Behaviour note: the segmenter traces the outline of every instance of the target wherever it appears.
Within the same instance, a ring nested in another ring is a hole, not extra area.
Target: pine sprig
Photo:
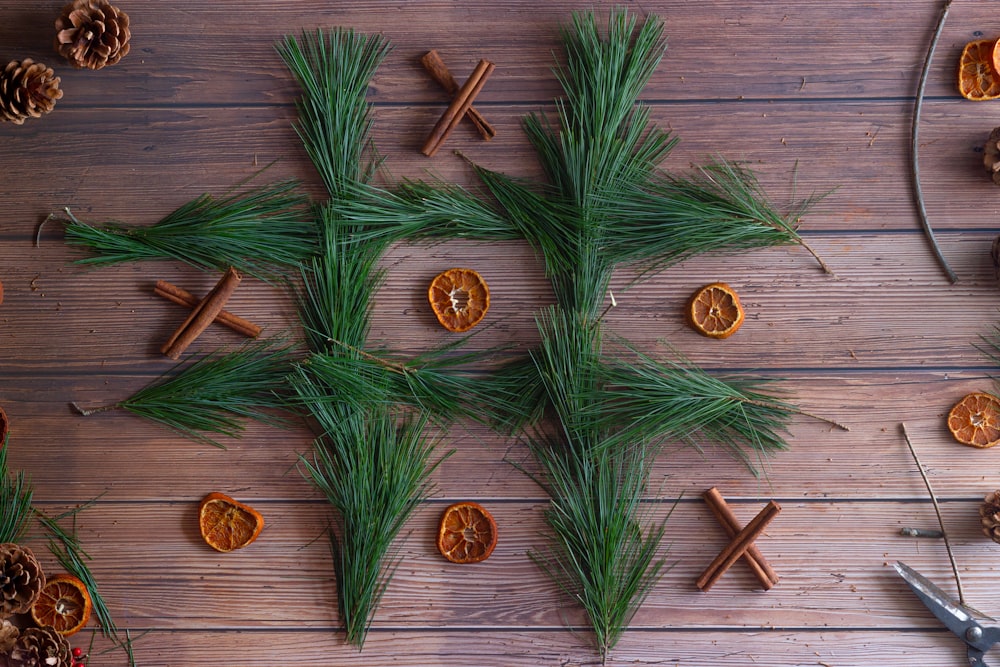
[[[320,432],[312,456],[301,458],[307,476],[323,493],[336,512],[338,527],[331,535],[340,614],[347,641],[360,649],[363,645],[376,608],[391,578],[394,567],[393,545],[413,511],[431,492],[429,477],[439,462],[431,461],[434,443],[425,437],[426,416],[403,416],[381,407],[364,412],[334,402],[310,402]],[[305,400],[318,393],[303,374],[293,384]]]
[[[274,341],[250,341],[230,351],[222,351],[209,354],[171,375],[165,375],[124,400],[104,407],[88,410],[77,408],[84,416],[108,410],[121,409],[160,424],[193,440],[221,447],[225,446],[212,438],[212,434],[239,437],[245,428],[244,420],[251,419],[278,426],[287,424],[287,418],[280,412],[289,402],[279,392],[292,368],[292,350]]]
[[[552,549],[535,551],[529,554],[569,597],[579,602],[589,616],[599,654],[605,659],[618,640],[666,567],[659,548],[665,529],[666,518],[643,529],[644,517],[649,512],[642,507],[649,475],[649,462],[642,448],[602,448],[596,451],[561,441],[542,443],[535,440],[530,446],[545,473],[537,478],[552,500],[544,516],[556,536]]]
[[[364,345],[369,333],[369,316],[373,303],[372,296],[383,282],[384,274],[378,263],[386,246],[379,242],[352,245],[337,221],[337,215],[327,203],[317,210],[323,229],[322,253],[311,259],[302,269],[302,285],[297,295],[299,317],[309,349],[316,353],[336,351],[335,341],[359,348]]]
[[[12,472],[8,467],[7,458],[7,437],[0,444],[0,543],[18,542],[27,532],[32,514],[33,485],[23,471]]]
[[[528,422],[536,405],[525,392],[525,376],[511,369],[493,376],[469,366],[475,361],[481,361],[484,352],[448,354],[453,345],[431,350],[415,357],[407,358],[387,350],[366,351],[333,341],[338,350],[327,353],[314,353],[299,366],[298,372],[311,375],[318,390],[300,396],[307,406],[323,403],[343,403],[360,412],[377,403],[387,407],[405,405],[419,411],[440,426],[446,426],[463,419],[499,428]]]
[[[377,169],[380,161],[374,150],[372,139],[373,119],[367,97],[371,81],[376,71],[390,51],[390,44],[380,35],[358,33],[349,29],[335,28],[330,31],[303,32],[299,38],[287,36],[277,46],[278,53],[301,87],[302,95],[296,103],[299,119],[295,126],[298,135],[333,199],[343,199],[349,187],[368,181]]]
[[[671,440],[681,441],[697,446],[708,443],[722,445],[756,473],[758,463],[768,454],[787,449],[784,436],[793,415],[799,413],[798,409],[763,390],[774,382],[764,378],[733,377],[727,378],[711,374],[684,360],[657,359],[628,347],[627,357],[606,360],[598,367],[601,376],[600,393],[581,410],[612,435],[606,442],[606,446],[624,446],[636,442],[660,443]]]
[[[247,274],[272,282],[317,251],[316,227],[309,221],[306,196],[296,192],[297,182],[287,181],[259,187],[218,198],[205,194],[180,207],[153,225],[146,226],[111,223],[95,226],[80,221],[66,208],[68,219],[65,230],[65,243],[89,249],[94,255],[78,260],[79,264],[102,265],[153,259],[174,259],[204,270],[224,270],[231,265]]]

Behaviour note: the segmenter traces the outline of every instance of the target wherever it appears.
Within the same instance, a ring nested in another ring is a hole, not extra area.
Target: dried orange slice
[[[479,273],[471,269],[463,268],[452,268],[441,273],[433,279],[428,289],[428,297],[432,308],[439,322],[448,330],[454,332],[463,332],[469,330],[482,320],[489,308],[490,300],[488,285]]]
[[[482,506],[474,502],[458,502],[446,508],[440,519],[437,543],[439,549],[443,556],[450,561],[461,564],[476,563],[487,559],[492,553],[497,543],[497,525],[491,514]]]
[[[988,393],[976,392],[965,396],[950,410],[947,421],[948,428],[957,441],[966,445],[979,448],[990,448],[1000,443],[1000,399]]]
[[[994,64],[994,52],[996,45],[996,40],[975,40],[966,44],[961,55],[958,76],[958,83],[959,91],[965,98],[976,101],[997,99],[1000,95],[1000,76]]]
[[[79,578],[67,573],[61,573],[48,579],[30,610],[31,618],[40,626],[50,626],[61,635],[72,635],[85,626],[89,619],[92,609],[92,599],[86,586]]]
[[[256,510],[222,493],[214,492],[209,494],[201,501],[199,511],[199,525],[201,534],[208,545],[220,552],[229,552],[247,546],[258,537],[264,525],[263,516]]]
[[[744,311],[737,294],[730,286],[724,283],[712,283],[696,291],[689,300],[687,314],[690,324],[701,334],[712,338],[723,339],[733,335],[744,321]]]

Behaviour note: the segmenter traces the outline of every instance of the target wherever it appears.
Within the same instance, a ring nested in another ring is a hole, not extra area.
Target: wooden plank
[[[22,242],[34,238],[37,225],[46,216],[68,206],[82,219],[150,223],[204,192],[221,194],[273,163],[257,183],[293,177],[307,182],[306,192],[320,198],[324,195],[292,129],[293,110],[271,106],[208,109],[176,107],[146,109],[89,107],[67,110],[21,126],[0,126],[0,163],[13,165],[0,189],[0,237]],[[802,221],[803,231],[834,230],[853,233],[892,230],[919,231],[911,190],[908,105],[892,100],[849,102],[789,102],[777,113],[769,101],[655,105],[652,117],[682,140],[663,167],[676,174],[720,156],[748,163],[778,204],[791,196],[830,193]],[[376,144],[385,155],[389,178],[438,178],[473,186],[469,165],[451,152],[456,148],[481,165],[528,179],[541,177],[537,161],[519,125],[523,115],[552,109],[549,105],[503,105],[490,108],[490,119],[498,128],[498,139],[485,144],[471,127],[460,126],[439,156],[429,160],[418,151],[442,109],[400,105],[376,109]],[[982,168],[981,150],[993,124],[967,112],[969,101],[929,101],[922,117],[921,179],[931,223],[941,232],[968,230],[992,231],[997,188]],[[43,229],[42,241],[58,238],[58,224]],[[30,168],[24,168],[24,156],[30,156]],[[740,128],[734,144],[733,127]]]
[[[208,667],[229,667],[237,655],[241,665],[260,667],[284,663],[292,653],[310,664],[326,664],[333,659],[361,667],[377,667],[404,659],[413,667],[466,667],[471,659],[482,665],[502,650],[504,664],[513,667],[533,667],[540,664],[558,664],[573,667],[594,663],[584,637],[563,631],[540,630],[512,632],[444,630],[436,629],[420,633],[403,630],[380,631],[377,627],[370,632],[363,653],[345,646],[324,630],[266,630],[250,632],[242,630],[197,631],[186,633],[153,630],[135,640],[135,650],[149,667],[167,667],[183,664],[196,664]],[[632,665],[668,665],[672,667],[743,667],[748,664],[767,664],[776,667],[816,666],[865,667],[879,662],[957,664],[964,660],[964,649],[950,633],[931,630],[913,630],[886,632],[846,632],[835,628],[815,631],[776,629],[728,632],[709,637],[704,633],[670,629],[628,632],[606,664],[612,667]],[[120,653],[101,654],[102,664],[117,667]]]
[[[832,277],[821,272],[812,257],[800,246],[747,252],[737,259],[727,254],[699,256],[637,283],[635,270],[620,270],[610,286],[617,307],[608,299],[607,327],[646,351],[665,351],[670,345],[698,364],[713,369],[808,370],[835,366],[855,371],[893,368],[990,369],[995,365],[981,348],[997,321],[997,287],[989,257],[991,235],[968,232],[941,240],[962,281],[955,287],[947,283],[920,234],[809,235],[805,239],[836,272]],[[172,367],[156,350],[184,318],[184,310],[151,294],[156,279],[166,279],[200,295],[208,292],[217,277],[164,261],[96,269],[66,264],[85,255],[51,237],[37,250],[7,246],[0,252],[11,260],[4,270],[3,345],[17,352],[4,362],[8,373],[24,376],[63,368],[83,382],[94,381],[95,373],[157,376]],[[374,297],[371,343],[413,353],[456,339],[439,326],[426,302],[426,286],[439,271],[458,265],[475,267],[488,280],[492,295],[490,312],[467,346],[475,351],[515,343],[523,347],[496,355],[501,359],[524,354],[538,339],[535,314],[554,299],[537,256],[523,243],[450,242],[436,245],[398,245],[385,256],[386,284]],[[740,295],[748,317],[738,333],[723,342],[698,336],[683,319],[688,298],[703,283],[727,281]],[[299,327],[291,292],[248,277],[233,296],[229,309],[263,326],[265,336],[298,335]],[[191,351],[201,353],[243,340],[224,327],[212,327]],[[98,394],[83,400],[103,401]]]
[[[984,495],[992,486],[987,469],[995,452],[966,448],[954,442],[945,427],[945,414],[966,392],[990,390],[991,382],[984,375],[902,372],[873,375],[798,375],[780,384],[793,406],[849,426],[847,433],[804,415],[794,420],[788,438],[790,449],[759,462],[765,479],[755,479],[745,466],[711,443],[703,443],[704,453],[669,442],[655,471],[657,493],[667,497],[696,494],[715,484],[737,496],[756,496],[771,486],[784,497],[826,499],[875,497],[925,499],[927,495],[898,427],[905,421],[923,464],[931,470],[936,492],[943,497],[969,499]],[[304,429],[288,431],[251,424],[241,440],[223,439],[225,451],[188,440],[129,414],[106,413],[85,418],[73,413],[68,402],[82,397],[63,388],[57,376],[6,391],[3,406],[11,422],[10,465],[25,469],[35,481],[38,499],[48,501],[71,500],[81,502],[105,493],[119,501],[163,500],[175,493],[197,496],[215,487],[226,489],[253,488],[254,495],[268,499],[317,497],[295,468],[298,455],[308,451],[311,435]],[[523,444],[466,423],[454,426],[437,450],[442,454],[454,451],[435,476],[438,498],[465,499],[473,488],[478,497],[542,499],[544,495],[512,462],[534,469],[533,460]],[[118,398],[110,378],[97,378],[94,385],[103,385],[101,400]],[[176,461],[192,461],[178,470]]]
[[[942,541],[899,537],[900,526],[935,527],[930,506],[899,502],[782,502],[783,511],[756,544],[782,579],[777,586],[764,594],[746,568],[737,563],[707,594],[696,590],[694,580],[726,543],[725,534],[699,499],[650,506],[648,520],[668,520],[662,555],[670,567],[630,625],[634,629],[788,628],[935,629],[937,624],[889,565],[901,559],[953,593],[956,589]],[[336,630],[336,592],[325,531],[329,515],[324,503],[256,502],[251,490],[231,490],[263,513],[267,522],[260,539],[245,549],[227,554],[216,553],[201,541],[197,529],[197,499],[177,494],[169,503],[120,503],[104,499],[78,516],[79,536],[94,560],[92,568],[113,616],[137,632],[147,629],[186,631],[295,628]],[[527,555],[548,545],[542,518],[543,505],[498,500],[487,504],[499,524],[500,540],[491,558],[474,566],[459,566],[443,560],[433,542],[443,501],[423,504],[407,524],[398,546],[396,570],[372,626],[381,630],[407,628],[499,629],[585,627],[585,617]],[[979,532],[975,502],[946,502],[944,514],[970,604],[987,610],[1000,607],[1000,592],[989,583],[996,577],[990,554],[994,545]],[[765,497],[733,504],[734,512],[745,523],[766,503]],[[44,568],[57,571],[50,555],[38,549]],[[122,537],[140,533],[155,539],[127,540]],[[129,563],[127,576],[120,570],[123,562]]]
[[[95,75],[60,67],[67,95],[60,106],[176,104],[208,105],[286,103],[294,90],[273,46],[285,35],[321,27],[342,26],[384,35],[396,47],[372,86],[376,101],[416,100],[440,104],[441,94],[419,68],[418,57],[436,47],[459,76],[469,73],[480,56],[495,60],[500,67],[483,94],[483,100],[547,100],[555,90],[550,71],[558,45],[558,31],[581,6],[565,0],[539,4],[525,0],[457,5],[441,0],[420,3],[370,1],[336,7],[314,0],[280,4],[256,1],[203,3],[187,0],[169,3],[136,3],[131,9],[134,50],[124,61]],[[889,97],[913,96],[916,79],[938,13],[936,3],[899,0],[847,7],[818,2],[758,4],[744,0],[715,2],[693,13],[686,2],[658,1],[645,10],[665,19],[669,53],[652,81],[657,99],[775,99]],[[956,9],[941,42],[928,95],[955,95],[954,72],[962,44],[994,28],[971,12]],[[62,65],[48,47],[56,7],[49,12],[16,13],[0,27],[0,42],[10,45],[10,52]],[[616,4],[604,0],[587,5],[603,14]]]

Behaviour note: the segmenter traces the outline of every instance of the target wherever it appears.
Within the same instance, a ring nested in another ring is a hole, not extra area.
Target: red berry
[[[83,649],[80,647],[74,647],[72,650],[72,654],[74,658],[78,658],[82,656],[83,654]]]

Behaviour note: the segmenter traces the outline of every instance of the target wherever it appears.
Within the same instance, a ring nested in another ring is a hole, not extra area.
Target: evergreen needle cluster
[[[13,472],[9,470],[7,460],[7,443],[5,438],[0,444],[0,543],[9,543],[18,542],[25,534],[28,528],[32,513],[33,486],[23,471]]]
[[[123,400],[111,405],[91,410],[78,409],[85,415],[108,410],[122,409],[172,429],[193,440],[223,447],[212,435],[239,436],[245,428],[243,420],[248,419],[279,425],[285,422],[279,410],[287,408],[288,399],[278,391],[291,371],[293,358],[291,349],[276,341],[247,341],[233,350],[210,353],[171,375],[165,375]]]
[[[68,220],[65,230],[65,242],[86,248],[94,254],[78,261],[82,264],[102,265],[151,259],[175,259],[205,270],[224,270],[231,265],[245,273],[269,281],[279,277],[291,267],[296,267],[317,251],[316,229],[308,217],[307,198],[296,191],[298,184],[294,181],[285,181],[238,192],[220,199],[205,194],[177,209],[155,224],[147,226],[112,223],[96,226],[81,222],[67,209]]]
[[[557,538],[552,549],[534,555],[589,615],[601,655],[605,658],[663,569],[658,543],[665,527],[656,521],[644,529],[640,502],[647,491],[650,462],[664,441],[719,442],[751,465],[764,453],[786,447],[781,435],[795,409],[763,392],[763,381],[715,377],[683,361],[659,361],[622,343],[613,355],[606,351],[601,320],[612,274],[622,264],[643,272],[659,270],[700,254],[801,243],[794,225],[813,200],[794,201],[780,211],[768,200],[751,171],[719,158],[685,176],[666,173],[658,167],[676,143],[669,133],[656,127],[638,97],[666,52],[662,21],[652,15],[640,24],[626,10],[615,10],[602,32],[593,13],[577,13],[562,34],[567,59],[555,70],[565,95],[555,103],[555,118],[531,113],[523,124],[548,179],[541,185],[475,166],[483,192],[442,184],[406,182],[389,189],[362,184],[330,204],[358,243],[416,237],[463,237],[487,240],[526,239],[541,255],[556,298],[555,306],[539,314],[540,347],[531,355],[536,379],[527,384],[521,414],[542,395],[558,424],[553,433],[529,438],[543,472],[538,478],[553,500],[546,517]]]

